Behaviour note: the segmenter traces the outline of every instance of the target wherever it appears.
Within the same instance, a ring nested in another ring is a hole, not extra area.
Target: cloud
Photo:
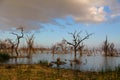
[[[94,23],[104,22],[106,20],[106,16],[107,14],[104,9],[105,4],[106,5],[109,6],[113,13],[110,14],[113,15],[118,14],[120,9],[119,8],[118,13],[115,9],[120,7],[117,2],[117,0],[109,0],[111,1],[103,0],[2,0],[2,3],[0,5],[0,28],[1,29],[17,27],[20,25],[24,25],[25,26],[27,30],[38,29],[40,25],[37,24],[39,23],[46,22],[50,22],[52,19],[57,18],[65,18],[66,16],[70,16],[76,21],[82,22],[85,23]],[[117,4],[116,5],[116,6],[113,5]],[[1,27],[1,26],[5,26],[3,27]]]
[[[109,0],[110,1],[106,2],[106,5],[109,6],[109,7],[111,11],[111,13],[110,16],[113,17],[117,16],[115,17],[119,16],[120,12],[120,1],[118,0]],[[106,1],[107,1],[107,0],[106,0]]]

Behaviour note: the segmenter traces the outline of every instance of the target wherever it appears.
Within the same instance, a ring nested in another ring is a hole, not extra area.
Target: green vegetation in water
[[[10,56],[9,54],[5,53],[0,53],[0,62],[4,62],[8,60],[9,60]]]

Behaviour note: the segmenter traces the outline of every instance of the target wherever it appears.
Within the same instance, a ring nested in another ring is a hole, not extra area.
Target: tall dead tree
[[[34,52],[33,48],[34,50],[34,34],[33,34],[29,36],[27,35],[26,41],[28,50],[29,56],[33,50]]]
[[[106,37],[106,41],[105,39],[104,43],[102,47],[103,52],[104,51],[106,57],[108,55],[109,47],[110,44],[109,43],[107,39],[107,35]]]
[[[11,33],[17,37],[17,42],[15,46],[15,51],[18,57],[18,54],[19,56],[18,49],[20,43],[20,39],[23,38],[24,35],[23,30],[24,32],[23,27],[21,27],[16,29],[20,30],[20,33],[22,34],[13,33]]]
[[[80,33],[83,31],[78,32],[77,34],[76,30],[74,33],[69,33],[71,36],[72,34],[73,42],[68,42],[67,40],[67,44],[71,45],[72,47],[73,45],[74,51],[74,56],[76,60],[76,54],[78,50],[81,43],[85,40],[89,38],[92,34],[88,34],[86,31],[86,35],[82,38],[80,37]]]
[[[115,47],[114,43],[109,43],[106,35],[106,40],[104,42],[102,46],[102,50],[104,51],[105,56],[116,56],[114,55],[118,52],[116,51]],[[115,54],[115,50],[116,52]]]

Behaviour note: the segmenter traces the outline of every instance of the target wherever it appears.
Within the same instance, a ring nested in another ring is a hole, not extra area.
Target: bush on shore
[[[5,53],[0,53],[0,62],[4,62],[8,60],[9,60],[10,56],[9,54]]]

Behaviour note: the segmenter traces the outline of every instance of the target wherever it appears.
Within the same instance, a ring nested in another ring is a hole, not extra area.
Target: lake
[[[4,63],[5,64],[16,64],[17,61],[17,64],[36,64],[40,62],[41,61],[46,61],[50,62],[57,61],[55,60],[59,57],[62,62],[63,60],[66,64],[58,66],[60,67],[58,68],[72,69],[84,71],[99,71],[108,69],[112,69],[113,70],[120,65],[120,57],[105,57],[98,53],[98,54],[88,56],[85,54],[81,56],[79,55],[81,54],[77,53],[77,60],[80,61],[80,64],[76,64],[75,62],[71,62],[73,59],[74,61],[74,53],[70,54],[72,53],[64,54],[53,54],[45,52],[43,53],[38,53],[40,52],[33,54],[32,54],[31,58],[27,59],[29,58],[20,58],[14,59],[16,58],[8,59],[10,60]],[[52,68],[58,67],[55,63],[52,67],[54,67]]]

